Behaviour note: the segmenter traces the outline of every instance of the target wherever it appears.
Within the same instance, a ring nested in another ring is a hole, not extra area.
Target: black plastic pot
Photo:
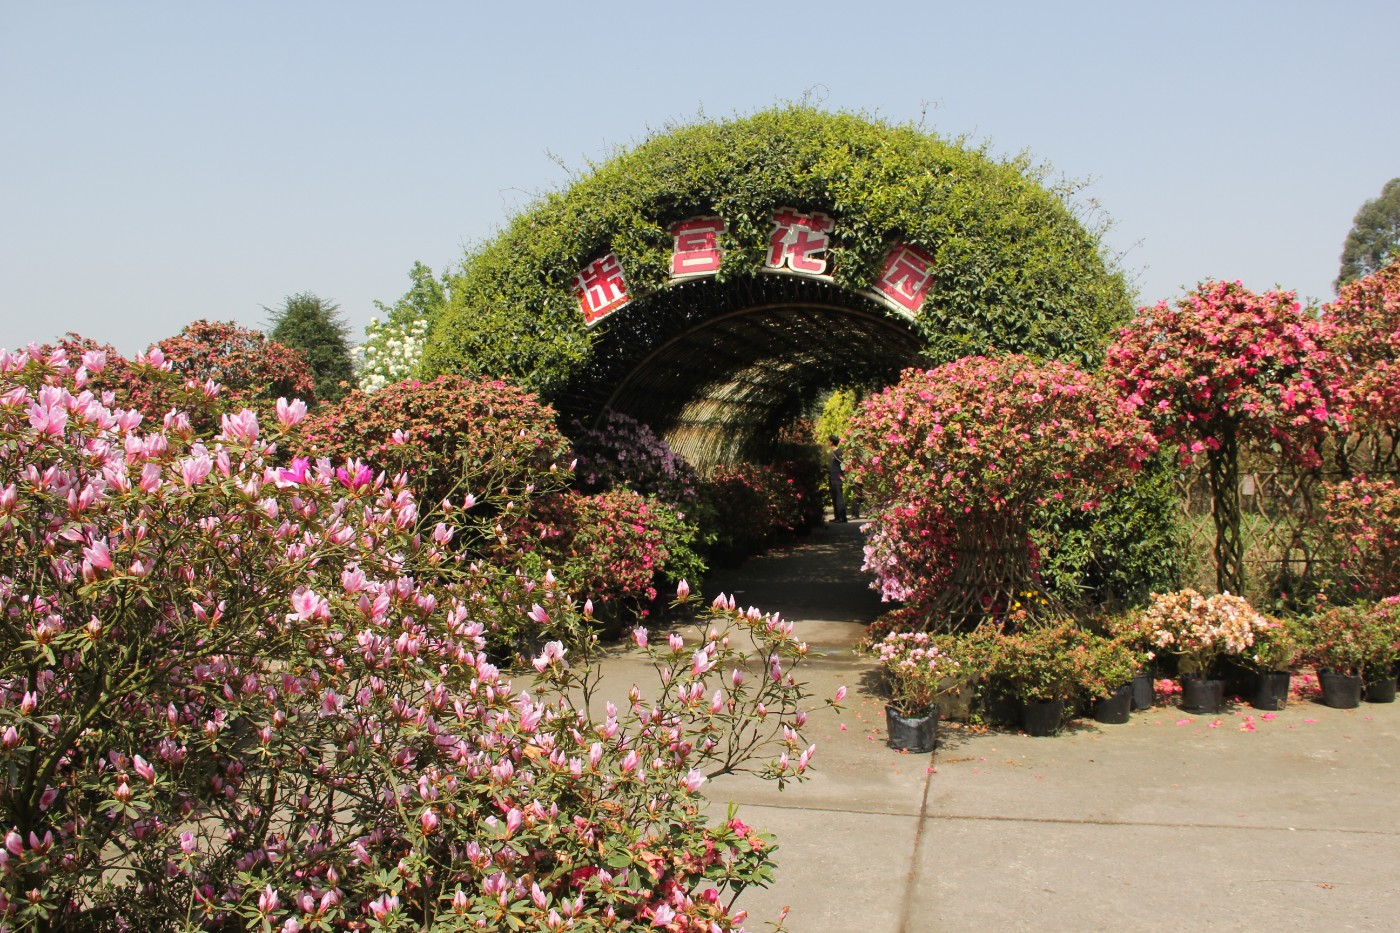
[[[1291,678],[1290,671],[1265,671],[1258,674],[1257,686],[1251,703],[1256,709],[1275,711],[1284,709],[1287,703]]]
[[[1133,698],[1133,689],[1131,683],[1116,688],[1109,696],[1097,699],[1094,705],[1094,718],[1096,722],[1107,724],[1124,724],[1129,722]]]
[[[1149,709],[1155,704],[1155,691],[1154,676],[1151,671],[1143,671],[1135,675],[1131,683],[1131,704],[1134,711]]]
[[[1331,708],[1344,709],[1357,708],[1360,704],[1362,691],[1364,684],[1363,678],[1359,676],[1343,674],[1325,670],[1318,670],[1318,676],[1322,691],[1323,704]]]
[[[1022,709],[1022,726],[1029,735],[1039,737],[1047,737],[1057,735],[1067,705],[1064,700],[1050,700],[1048,701],[1026,701]]]
[[[1392,703],[1396,701],[1397,691],[1397,685],[1396,678],[1391,678],[1372,681],[1368,680],[1365,684],[1365,701],[1372,703]]]
[[[1205,679],[1195,676],[1190,676],[1182,679],[1181,707],[1186,711],[1203,714],[1221,713],[1224,708],[1224,693],[1225,683],[1223,679]]]
[[[910,718],[902,716],[891,706],[886,706],[886,720],[888,736],[888,744],[893,748],[915,753],[933,752],[936,743],[939,714],[936,708],[928,715],[920,718]]]

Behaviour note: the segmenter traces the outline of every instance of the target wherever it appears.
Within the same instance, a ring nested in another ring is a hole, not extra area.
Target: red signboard
[[[574,279],[574,293],[578,300],[587,325],[591,325],[629,302],[630,298],[619,261],[615,254],[610,253],[586,266]]]
[[[671,231],[674,241],[671,275],[675,278],[688,276],[713,274],[719,271],[722,260],[722,252],[718,245],[718,235],[726,230],[725,222],[721,218],[705,216],[695,218],[673,225]]]

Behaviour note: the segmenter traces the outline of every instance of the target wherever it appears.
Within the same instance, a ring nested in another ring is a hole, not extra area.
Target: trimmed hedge
[[[634,303],[599,328],[625,328],[640,305],[669,282],[673,222],[703,214],[720,215],[729,227],[719,240],[726,257],[716,282],[755,275],[763,260],[775,207],[825,211],[835,219],[831,273],[838,285],[854,292],[870,286],[891,243],[902,239],[933,254],[937,278],[916,324],[933,363],[1000,350],[1097,365],[1103,338],[1132,311],[1123,278],[1106,267],[1094,236],[1077,221],[1060,196],[1040,185],[1024,158],[1007,162],[906,126],[794,105],[728,121],[683,127],[655,137],[602,164],[567,190],[547,196],[479,252],[452,284],[450,304],[435,319],[423,359],[427,373],[464,372],[510,376],[551,398],[588,364],[593,341],[570,289],[574,275],[590,261],[611,250],[622,262]]]

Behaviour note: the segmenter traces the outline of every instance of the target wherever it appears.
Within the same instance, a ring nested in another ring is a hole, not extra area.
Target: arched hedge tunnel
[[[826,387],[890,383],[906,366],[934,364],[976,353],[1017,352],[1095,365],[1105,336],[1132,311],[1126,287],[1060,193],[1047,190],[1023,161],[1002,161],[918,129],[797,106],[665,132],[602,164],[514,219],[501,235],[471,255],[453,281],[448,307],[434,319],[424,359],[425,371],[509,376],[537,390],[566,417],[591,421],[610,407],[652,425],[686,458],[701,467],[749,455]]]
[[[765,275],[723,283],[691,282],[668,289],[628,311],[647,318],[641,333],[627,326],[601,335],[595,345],[595,364],[560,393],[554,403],[567,418],[588,422],[609,408],[653,426],[686,460],[702,466],[760,454],[767,441],[827,387],[881,384],[893,381],[902,369],[919,363],[924,342],[910,324],[891,315],[871,299],[848,293],[830,283],[785,275]]]

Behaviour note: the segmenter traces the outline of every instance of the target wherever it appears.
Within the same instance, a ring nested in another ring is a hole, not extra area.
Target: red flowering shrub
[[[219,415],[246,407],[267,415],[278,398],[298,398],[314,406],[313,373],[302,352],[272,341],[260,332],[231,323],[200,320],[187,325],[179,334],[161,341],[147,352],[159,351],[150,363],[160,367],[163,360],[186,387],[207,387],[208,404],[192,410],[190,392],[177,389],[169,380],[136,378],[127,386],[125,400],[151,418],[160,418],[174,407],[188,410],[197,430],[216,431]]]
[[[0,924],[12,929],[557,929],[567,926],[734,930],[733,896],[772,867],[769,840],[735,821],[710,823],[697,790],[709,775],[752,768],[780,781],[802,777],[810,755],[799,735],[805,691],[793,673],[805,653],[785,621],[718,600],[696,635],[646,649],[662,680],[650,699],[639,689],[596,721],[569,698],[587,694],[589,651],[550,641],[533,661],[537,682],[526,691],[513,684],[488,660],[476,586],[486,569],[466,565],[447,524],[420,535],[418,507],[408,488],[358,462],[273,461],[273,446],[291,443],[305,406],[281,403],[274,425],[245,409],[224,418],[217,436],[200,441],[178,415],[169,429],[143,430],[141,414],[104,405],[65,355],[0,354],[0,805]],[[523,580],[515,592],[531,603],[515,609],[541,625],[576,616],[572,603],[547,580]],[[771,676],[739,678],[740,644],[754,644]],[[95,354],[82,367],[102,371]]]
[[[929,371],[907,370],[898,384],[866,400],[847,437],[848,473],[876,505],[871,531],[885,579],[902,589],[917,578],[940,586],[947,551],[923,552],[924,537],[937,544],[951,530],[954,559],[944,596],[965,602],[949,611],[952,624],[967,624],[973,616],[1002,613],[1035,586],[1028,540],[1035,510],[1048,501],[1063,501],[1089,511],[1106,491],[1124,483],[1155,449],[1155,440],[1108,387],[1069,364],[1009,356],[1001,358],[969,357]],[[907,556],[919,561],[914,567],[892,571],[888,562]]]
[[[1337,299],[1323,308],[1323,319],[1333,330],[1331,346],[1340,384],[1346,393],[1353,416],[1368,427],[1389,426],[1400,422],[1400,346],[1400,259],[1377,272],[1344,285]]]
[[[590,495],[565,492],[545,497],[532,504],[527,515],[509,530],[505,547],[521,552],[538,554],[557,574],[560,587],[577,599],[590,598],[600,612],[616,618],[623,606],[634,610],[657,599],[657,585],[692,577],[698,580],[705,567],[691,548],[692,531],[669,505],[626,489]]]
[[[474,511],[495,521],[504,510],[519,513],[529,498],[561,487],[568,473],[560,466],[568,445],[555,426],[555,413],[532,393],[498,380],[482,380],[456,376],[441,376],[430,382],[399,382],[371,394],[355,391],[333,407],[324,408],[311,419],[305,433],[304,449],[336,460],[359,455],[375,470],[391,476],[407,472],[410,486],[425,505],[435,510],[444,499],[481,505]]]
[[[1238,464],[1240,443],[1265,443],[1288,459],[1308,467],[1320,464],[1320,443],[1326,431],[1346,421],[1345,411],[1336,405],[1330,377],[1334,364],[1326,349],[1332,326],[1303,311],[1292,292],[1272,291],[1259,296],[1236,282],[1206,282],[1173,307],[1164,302],[1140,311],[1108,349],[1104,370],[1164,441],[1174,441],[1183,464],[1205,455],[1209,469],[1216,529],[1217,586],[1238,594],[1243,588],[1243,541],[1240,534]]]
[[[1323,513],[1329,538],[1337,553],[1337,581],[1342,599],[1365,598],[1376,599],[1400,593],[1400,488],[1395,481],[1355,478],[1349,481],[1322,485],[1321,489]]]
[[[705,520],[714,528],[712,550],[718,561],[731,562],[765,551],[780,534],[800,531],[811,526],[813,511],[819,517],[821,506],[815,491],[815,480],[801,482],[794,474],[800,474],[801,466],[790,465],[773,466],[741,462],[716,466],[701,489],[708,513]]]

